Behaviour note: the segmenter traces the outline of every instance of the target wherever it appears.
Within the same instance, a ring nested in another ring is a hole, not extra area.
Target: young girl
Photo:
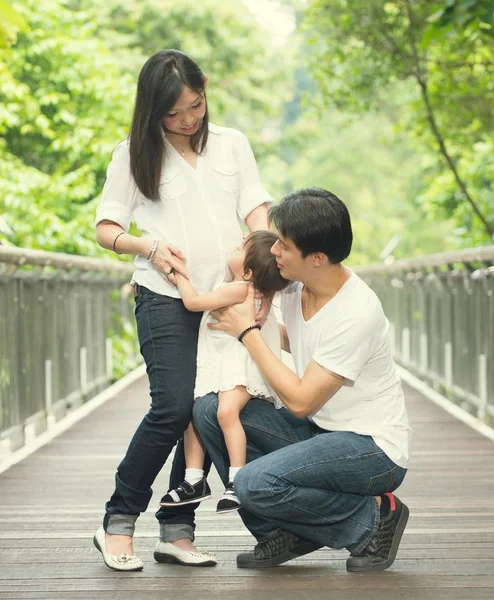
[[[243,302],[247,297],[248,286],[252,285],[269,300],[289,283],[281,277],[275,258],[270,251],[278,236],[271,231],[256,231],[248,236],[240,247],[235,250],[228,262],[233,281],[223,283],[216,291],[199,295],[188,279],[177,273],[177,282],[185,307],[191,311],[204,311],[199,331],[196,382],[194,396],[200,398],[212,392],[218,392],[218,420],[223,432],[230,460],[229,480],[224,493],[217,506],[217,514],[238,510],[241,506],[235,494],[233,482],[235,475],[246,462],[246,439],[239,414],[251,397],[261,397],[278,404],[279,400],[264,380],[243,344],[231,336],[208,328],[209,312],[227,306]],[[211,492],[204,475],[203,466],[205,453],[203,445],[191,423],[185,435],[186,473],[185,480],[177,489],[171,490],[161,500],[161,506],[178,506],[209,499]],[[280,336],[276,316],[271,312],[261,331],[266,341],[275,354],[280,355]]]

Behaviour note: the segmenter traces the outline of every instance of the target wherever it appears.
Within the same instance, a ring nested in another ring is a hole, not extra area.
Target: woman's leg
[[[244,386],[236,386],[234,389],[218,393],[218,422],[223,433],[230,461],[230,468],[243,467],[246,463],[246,444],[247,444],[245,432],[240,421],[240,413],[251,397]]]
[[[193,404],[193,390],[195,379],[197,340],[201,314],[187,311],[180,300],[157,294],[140,287],[136,302],[136,316],[141,352],[145,361],[150,384],[151,407],[132,438],[126,454],[117,470],[115,491],[106,506],[104,526],[107,535],[107,551],[113,554],[126,553],[130,541],[127,536],[133,536],[135,522],[140,513],[146,510],[152,495],[151,486],[170,453],[190,421]],[[187,516],[188,524],[192,530],[193,513]]]

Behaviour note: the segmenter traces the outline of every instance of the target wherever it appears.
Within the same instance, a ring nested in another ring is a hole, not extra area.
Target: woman
[[[209,292],[225,280],[227,255],[243,240],[238,217],[244,220],[250,231],[268,229],[267,205],[273,201],[260,182],[254,156],[245,136],[237,131],[209,124],[206,96],[207,78],[190,58],[176,50],[159,51],[146,62],[139,76],[136,101],[129,140],[122,141],[114,150],[96,219],[98,244],[119,254],[136,254],[134,277],[137,329],[150,383],[151,407],[138,428],[117,471],[115,491],[107,504],[104,521],[94,540],[107,565],[114,570],[141,570],[144,563],[133,554],[132,539],[136,519],[147,507],[152,495],[151,485],[190,422],[193,402],[198,331],[202,314],[186,311],[175,283],[174,269],[189,278],[199,293]],[[156,515],[160,523],[160,539],[155,551],[155,560],[190,565],[215,565],[215,557],[194,548],[194,504],[178,508],[161,508]],[[176,487],[184,478],[183,451],[178,447],[169,486]],[[138,238],[127,233],[132,217],[144,234]],[[186,261],[186,272],[181,259]]]

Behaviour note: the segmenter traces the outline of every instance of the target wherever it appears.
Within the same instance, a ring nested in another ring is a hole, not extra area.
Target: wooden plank
[[[410,600],[474,600],[494,597],[494,472],[494,444],[452,417],[414,391],[406,388],[408,405],[414,431],[414,453],[409,473],[398,494],[411,508],[411,516],[396,562],[388,572],[373,574],[350,574],[345,571],[346,551],[324,549],[275,569],[261,570],[236,569],[235,554],[252,548],[254,541],[237,515],[219,517],[214,513],[215,502],[204,503],[197,513],[199,546],[217,553],[219,564],[216,568],[198,569],[155,563],[152,556],[158,526],[153,514],[157,501],[167,487],[168,466],[154,484],[155,495],[148,512],[139,519],[135,547],[146,563],[143,573],[118,574],[106,568],[92,543],[92,535],[101,522],[103,505],[112,490],[114,471],[147,405],[147,382],[140,381],[27,459],[0,475],[0,600],[70,600],[79,598],[104,600],[149,600],[176,597],[187,600],[214,593],[215,599],[277,600],[334,598],[338,600],[395,600],[399,598]],[[211,479],[214,496],[221,494],[222,484],[214,475]]]

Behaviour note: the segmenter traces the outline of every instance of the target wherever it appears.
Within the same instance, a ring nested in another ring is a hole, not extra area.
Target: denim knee
[[[173,411],[168,407],[159,404],[152,406],[145,417],[146,423],[157,433],[168,439],[173,439],[178,440],[187,428],[192,418],[192,409],[185,400],[182,404],[175,406]]]
[[[255,514],[255,506],[266,498],[267,489],[263,475],[259,471],[254,461],[244,466],[236,475],[234,482],[236,494],[240,500],[243,507]]]
[[[217,416],[218,408],[218,403],[217,394],[211,393],[201,398],[194,402],[193,411],[193,419],[194,423],[199,430],[205,425],[211,425],[218,428],[218,420]]]

